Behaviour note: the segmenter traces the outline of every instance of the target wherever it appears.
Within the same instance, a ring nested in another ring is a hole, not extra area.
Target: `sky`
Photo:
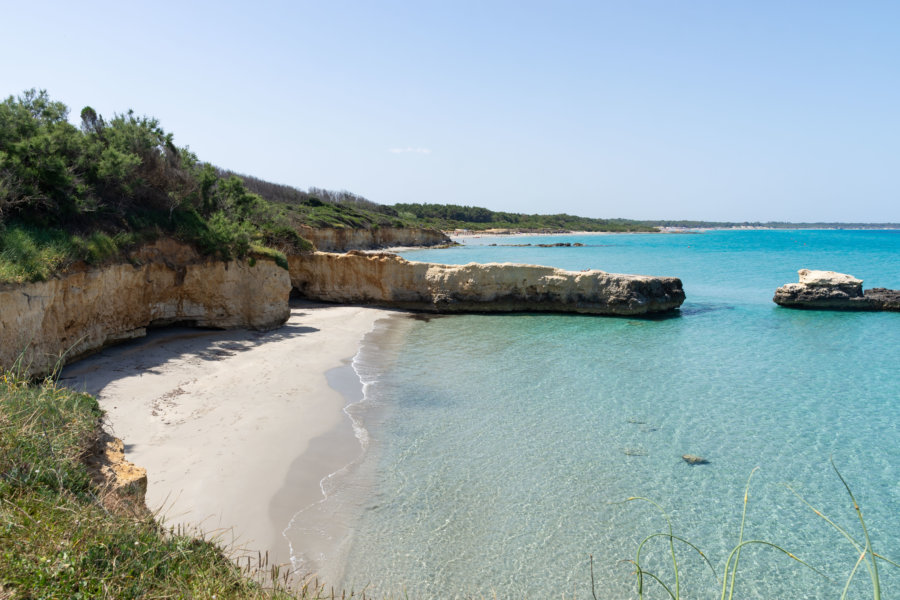
[[[7,97],[37,87],[69,106],[73,123],[87,104],[106,117],[129,110],[157,118],[179,146],[187,146],[205,162],[293,187],[347,190],[379,203],[416,202],[464,204],[522,213],[567,213],[600,218],[784,221],[900,222],[900,2],[629,0],[583,2],[399,1],[190,2],[0,1],[5,56],[0,63],[0,95]]]

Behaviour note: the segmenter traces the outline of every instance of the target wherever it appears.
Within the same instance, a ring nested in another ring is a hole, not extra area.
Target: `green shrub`
[[[250,248],[252,238],[254,233],[252,225],[245,221],[232,221],[224,212],[220,211],[213,214],[208,220],[206,230],[201,233],[198,240],[201,249],[210,254],[215,254],[226,260],[237,257],[238,258],[245,256]]]
[[[115,240],[105,233],[99,232],[92,234],[84,243],[83,250],[85,254],[84,260],[89,263],[94,264],[98,264],[116,256],[119,252],[119,248]]]
[[[254,254],[272,259],[278,266],[286,270],[289,270],[288,261],[286,256],[284,253],[269,247],[253,244],[251,250]],[[254,262],[249,263],[251,267],[255,265],[255,260],[252,255],[249,260]]]

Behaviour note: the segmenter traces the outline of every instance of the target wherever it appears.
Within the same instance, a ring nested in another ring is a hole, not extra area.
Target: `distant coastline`
[[[719,225],[710,224],[701,226],[657,226],[656,232],[642,231],[592,231],[528,229],[488,229],[484,230],[464,229],[445,230],[442,232],[453,239],[466,239],[482,237],[512,237],[566,235],[611,235],[615,234],[680,233],[701,233],[707,231],[801,230],[852,230],[895,231],[900,230],[900,224],[887,223],[883,224],[840,224],[792,223],[783,225],[779,224]]]

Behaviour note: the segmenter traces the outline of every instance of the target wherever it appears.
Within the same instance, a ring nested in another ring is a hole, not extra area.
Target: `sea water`
[[[346,589],[414,598],[637,598],[634,561],[640,542],[654,533],[672,532],[701,548],[709,564],[685,543],[675,544],[682,597],[717,599],[726,562],[739,539],[745,487],[751,475],[743,539],[770,541],[811,565],[807,568],[772,546],[752,543],[741,551],[735,598],[838,598],[859,554],[843,535],[804,504],[804,499],[865,545],[852,500],[831,465],[831,457],[857,498],[876,552],[900,561],[900,314],[809,311],[780,308],[771,301],[776,287],[797,280],[798,268],[834,270],[865,279],[865,287],[900,287],[900,231],[792,231],[774,230],[669,234],[470,238],[460,248],[404,252],[406,259],[453,264],[507,262],[681,277],[688,298],[676,316],[653,319],[539,314],[447,316],[414,323],[405,340],[389,351],[371,344],[356,357],[355,366],[366,385],[366,398],[351,413],[366,435],[367,449],[357,467],[330,482],[330,495],[352,531],[331,563],[342,567],[333,574]],[[644,545],[640,564],[676,589],[667,537],[654,537]],[[900,571],[884,563],[878,565],[884,598],[900,597]],[[872,583],[863,563],[855,577],[850,598],[871,597]],[[661,587],[646,577],[646,598],[668,597]],[[709,464],[691,466],[681,459],[685,453],[704,457]],[[535,243],[580,242],[582,247],[540,248]]]

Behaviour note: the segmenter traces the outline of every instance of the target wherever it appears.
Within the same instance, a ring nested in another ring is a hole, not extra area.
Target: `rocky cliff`
[[[798,271],[800,283],[789,283],[776,290],[773,301],[781,306],[796,308],[839,310],[900,311],[900,290],[891,290],[883,288],[875,288],[863,291],[863,281],[850,275],[829,271],[802,269]]]
[[[382,227],[374,229],[328,228],[314,228],[302,225],[299,230],[300,235],[312,242],[318,250],[329,252],[344,252],[355,249],[366,250],[398,247],[438,246],[451,243],[451,239],[439,231],[431,229]]]
[[[392,254],[351,252],[344,254],[316,252],[289,257],[291,283],[303,295],[312,299],[334,302],[364,303],[437,312],[501,312],[524,311],[568,312],[614,315],[635,315],[668,311],[679,307],[685,299],[681,281],[677,278],[611,274],[600,271],[571,272],[550,267],[510,264],[472,264],[457,266],[412,262]]]
[[[24,350],[23,363],[32,374],[44,374],[52,370],[63,353],[67,361],[121,340],[145,335],[146,327],[183,322],[202,327],[225,328],[242,327],[265,329],[280,325],[289,315],[290,280],[287,271],[267,259],[250,259],[227,262],[204,259],[188,246],[169,240],[161,240],[132,253],[129,263],[93,268],[83,268],[44,282],[0,286],[0,367],[9,367]]]

